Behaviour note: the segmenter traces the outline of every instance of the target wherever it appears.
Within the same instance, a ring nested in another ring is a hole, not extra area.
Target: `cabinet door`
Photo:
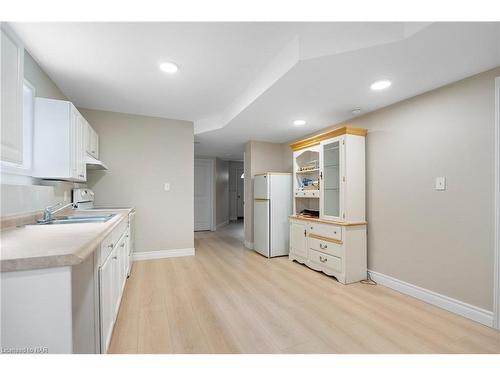
[[[119,291],[120,295],[121,295],[126,278],[128,265],[127,242],[127,238],[125,233],[119,243],[118,252],[119,280],[118,287],[119,285]]]
[[[77,124],[75,144],[74,152],[76,161],[77,169],[77,179],[81,181],[86,181],[86,175],[85,152],[85,132],[86,122],[84,118],[77,112]]]
[[[89,126],[90,127],[91,139],[91,145],[90,152],[92,156],[98,159],[98,135],[97,133],[93,128]]]
[[[2,24],[1,33],[1,104],[1,160],[12,163],[19,164],[23,164],[23,123],[22,119],[23,101],[23,66],[24,50],[21,43],[7,27],[8,26]]]
[[[89,122],[85,122],[84,136],[85,140],[85,149],[86,153],[91,154],[91,144],[92,140],[91,139],[92,135],[91,133],[92,131],[90,125],[87,123]]]
[[[290,252],[305,258],[307,255],[307,226],[303,224],[295,223],[292,222],[290,225]]]
[[[116,260],[114,259],[116,251],[113,251],[107,259],[100,269],[99,279],[100,293],[100,316],[101,338],[101,349],[103,353],[106,353],[110,342],[114,324],[115,304],[115,284],[116,286],[115,277],[115,268]]]
[[[320,213],[321,217],[339,221],[343,220],[342,208],[343,188],[343,137],[338,137],[333,139],[325,141],[321,143],[320,162],[320,198],[321,196]]]
[[[70,116],[70,124],[69,133],[70,141],[69,139],[70,147],[69,146],[70,170],[71,168],[70,175],[72,179],[78,179],[78,175],[80,171],[78,164],[79,160],[78,155],[76,151],[78,140],[78,130],[79,126],[78,113],[75,108],[71,105]]]

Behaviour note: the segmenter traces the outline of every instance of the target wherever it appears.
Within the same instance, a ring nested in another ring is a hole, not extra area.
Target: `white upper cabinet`
[[[39,178],[63,180],[82,182],[86,181],[85,146],[85,135],[87,122],[71,102],[44,98],[36,98],[35,103],[34,159],[34,176]]]
[[[98,159],[98,136],[94,129],[92,128],[88,122],[86,122],[85,133],[85,145],[86,153],[95,158]]]
[[[294,214],[301,215],[337,222],[365,222],[365,139],[366,131],[362,129],[344,127],[291,145],[294,151]]]
[[[23,122],[22,118],[23,108],[23,73],[24,49],[20,41],[3,22],[1,28],[1,160],[7,162],[20,165],[23,164]]]

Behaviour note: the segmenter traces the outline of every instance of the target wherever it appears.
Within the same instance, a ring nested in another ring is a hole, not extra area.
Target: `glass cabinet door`
[[[340,218],[341,212],[340,204],[341,200],[340,190],[341,184],[341,151],[341,140],[339,139],[330,142],[322,144],[322,215],[335,218]]]

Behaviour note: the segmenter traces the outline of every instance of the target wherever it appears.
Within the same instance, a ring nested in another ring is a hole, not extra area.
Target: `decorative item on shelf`
[[[319,218],[319,210],[305,209],[301,211],[300,214],[302,216],[314,218]]]
[[[299,167],[299,172],[304,172],[318,170],[319,168],[319,164],[318,160],[312,160],[314,161],[309,161],[306,166],[303,166]]]

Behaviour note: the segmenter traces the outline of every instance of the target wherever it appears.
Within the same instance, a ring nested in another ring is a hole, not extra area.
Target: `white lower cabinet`
[[[304,264],[313,269],[335,277],[339,282],[346,284],[357,282],[366,278],[367,266],[366,233],[366,224],[352,225],[346,225],[339,223],[333,223],[319,222],[313,219],[309,220],[293,218],[290,222],[290,248],[289,259]]]
[[[299,222],[290,222],[290,252],[296,256],[304,258],[304,261],[307,257],[307,226]]]
[[[116,229],[101,242],[100,252],[101,256],[99,258],[101,262],[99,269],[99,305],[100,327],[100,339],[101,353],[107,353],[110,344],[114,326],[117,317],[126,280],[128,275],[129,263],[129,231],[127,226],[118,225]]]

